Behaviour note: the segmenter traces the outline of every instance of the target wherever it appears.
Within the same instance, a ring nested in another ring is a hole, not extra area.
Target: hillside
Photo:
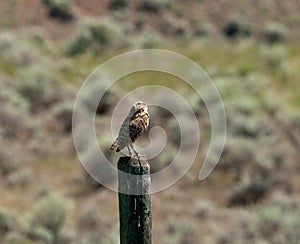
[[[299,70],[300,64],[300,2],[295,0],[281,1],[227,1],[189,0],[185,1],[155,0],[107,0],[103,1],[61,0],[0,1],[0,193],[0,243],[8,244],[51,243],[118,243],[118,217],[117,194],[93,180],[85,171],[77,156],[72,139],[72,115],[74,102],[80,87],[92,71],[104,62],[124,52],[146,48],[158,48],[176,52],[189,58],[200,65],[208,74],[218,89],[225,107],[227,126],[227,137],[224,150],[217,166],[211,175],[201,182],[197,178],[208,148],[211,136],[211,122],[205,105],[197,93],[177,77],[159,72],[151,71],[138,72],[121,78],[104,96],[97,111],[96,128],[99,143],[106,155],[114,164],[119,156],[108,150],[113,138],[110,125],[115,106],[122,97],[141,86],[164,85],[182,96],[191,107],[198,121],[201,134],[199,151],[192,167],[180,180],[166,190],[153,194],[153,243],[295,243],[299,240],[300,188],[299,174],[300,120],[299,108],[300,104]],[[167,136],[167,144],[160,155],[150,160],[152,172],[158,172],[169,165],[179,150],[181,135],[177,120],[162,108],[150,107],[151,127],[160,126]],[[97,95],[93,86],[81,105],[89,113],[91,98]],[[164,104],[168,98],[154,92],[142,98],[153,97]],[[151,132],[138,141],[138,145],[147,145]]]

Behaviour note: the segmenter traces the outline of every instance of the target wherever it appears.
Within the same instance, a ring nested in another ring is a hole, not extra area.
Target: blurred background
[[[119,243],[117,194],[98,184],[85,172],[76,155],[72,140],[72,110],[76,95],[82,83],[93,70],[104,61],[126,51],[144,48],[160,48],[177,52],[190,58],[206,70],[218,88],[225,106],[228,126],[226,145],[218,166],[205,181],[198,181],[197,177],[210,140],[210,120],[203,102],[183,82],[172,76],[155,72],[138,73],[122,78],[103,98],[97,110],[96,123],[97,133],[102,135],[101,145],[113,162],[119,157],[107,150],[113,139],[110,133],[103,129],[103,124],[108,123],[115,104],[122,94],[143,84],[160,84],[160,80],[167,80],[166,85],[184,94],[198,117],[202,136],[199,155],[193,166],[185,176],[169,189],[153,195],[153,243],[298,243],[300,239],[300,183],[299,179],[300,165],[300,81],[300,2],[296,0],[247,0],[243,1],[209,0],[106,0],[102,1],[64,0],[0,0],[0,229],[0,243],[11,244],[50,243]],[[168,165],[176,155],[181,137],[177,122],[166,110],[151,110],[152,125],[163,124],[168,137],[168,145],[160,156],[153,160],[152,171],[157,171]],[[89,97],[94,96],[92,89],[83,105],[88,112],[89,106]]]

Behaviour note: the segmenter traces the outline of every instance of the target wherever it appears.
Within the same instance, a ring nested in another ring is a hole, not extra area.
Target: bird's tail
[[[120,151],[118,147],[118,139],[116,139],[112,145],[111,144],[110,150],[112,150],[116,149],[117,152]]]

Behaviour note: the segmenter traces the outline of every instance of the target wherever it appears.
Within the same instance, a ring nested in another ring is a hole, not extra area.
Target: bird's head
[[[140,112],[148,112],[148,106],[146,102],[140,101],[136,101],[138,102],[135,102],[131,109],[131,112],[135,113]]]

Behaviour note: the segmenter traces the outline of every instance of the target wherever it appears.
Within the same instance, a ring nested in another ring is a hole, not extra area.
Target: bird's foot
[[[132,150],[134,150],[134,154],[131,155],[132,158],[136,158],[138,160],[140,168],[141,168],[140,156],[143,156],[141,155],[134,149]]]
[[[127,146],[128,152],[129,154],[126,156],[131,157],[133,156],[133,155],[131,151],[129,146]]]

